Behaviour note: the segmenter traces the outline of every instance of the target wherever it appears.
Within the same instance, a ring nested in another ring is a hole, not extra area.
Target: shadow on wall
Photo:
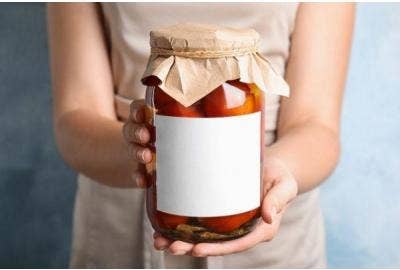
[[[400,267],[400,254],[397,249],[400,238],[400,205],[398,197],[400,186],[398,179],[400,139],[400,92],[399,63],[400,55],[400,4],[359,4],[353,52],[344,105],[342,137],[342,159],[336,172],[322,188],[323,211],[326,219],[329,265],[333,267]],[[0,267],[67,267],[70,247],[72,209],[75,190],[75,176],[61,161],[56,151],[53,139],[50,112],[51,102],[47,58],[47,41],[45,23],[45,8],[43,4],[0,4],[0,121],[1,125],[0,140],[1,149],[0,154]]]
[[[358,5],[356,28],[344,105],[342,125],[342,157],[336,172],[323,187],[322,192],[323,210],[326,222],[327,233],[329,267],[371,268],[376,267],[400,267],[400,253],[398,249],[400,241],[400,201],[399,197],[400,185],[399,177],[400,159],[400,105],[400,61],[400,4],[379,4],[366,3]]]
[[[44,4],[2,4],[0,6],[0,132],[0,242],[0,267],[41,267],[67,267],[70,247],[72,209],[75,190],[75,176],[62,162],[56,150],[53,138],[51,118],[51,101],[48,69],[47,42]]]

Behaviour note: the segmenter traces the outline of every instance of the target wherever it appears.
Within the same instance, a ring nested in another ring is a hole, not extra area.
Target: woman
[[[54,123],[57,142],[62,156],[69,165],[80,173],[74,218],[74,231],[71,267],[188,267],[266,268],[271,267],[325,267],[325,256],[323,223],[319,206],[317,186],[333,171],[339,156],[339,123],[341,103],[351,43],[354,9],[353,4],[214,4],[210,3],[172,4],[83,4],[50,4],[48,10],[52,73],[54,93]],[[262,42],[261,51],[285,77],[291,88],[291,97],[280,100],[274,96],[267,96],[266,113],[266,137],[268,146],[265,151],[264,182],[265,191],[262,206],[262,218],[254,231],[242,238],[222,243],[195,245],[179,241],[172,241],[153,234],[143,208],[144,177],[137,171],[139,164],[150,162],[150,151],[143,146],[149,139],[149,132],[142,126],[144,87],[139,83],[149,54],[148,33],[150,29],[183,21],[218,24],[240,28],[253,28],[261,34]]]

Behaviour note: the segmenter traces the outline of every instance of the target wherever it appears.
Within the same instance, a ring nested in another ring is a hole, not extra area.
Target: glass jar
[[[150,77],[144,82],[147,86],[146,95],[146,124],[151,134],[151,139],[147,146],[152,152],[153,157],[152,162],[146,165],[145,169],[148,186],[146,192],[147,214],[155,231],[168,238],[192,243],[223,241],[238,238],[250,232],[260,216],[260,199],[264,142],[264,93],[254,84],[247,84],[237,80],[227,81],[187,108],[167,94],[158,86],[160,82],[156,77]],[[180,149],[183,160],[176,156],[175,147]],[[251,157],[241,156],[250,147]],[[230,139],[234,145],[230,144],[229,149],[223,148]],[[174,178],[180,178],[184,170],[185,177],[179,181]],[[211,144],[204,144],[202,140],[209,140]],[[247,164],[249,159],[255,161]],[[234,179],[231,185],[229,178]],[[186,164],[187,159],[193,160]],[[248,175],[250,179],[243,179]],[[230,160],[227,164],[224,159]],[[164,153],[158,154],[158,150]],[[260,141],[254,142],[255,138]]]

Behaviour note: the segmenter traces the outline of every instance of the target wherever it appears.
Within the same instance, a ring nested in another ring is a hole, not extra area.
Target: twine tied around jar
[[[246,54],[257,53],[259,48],[253,47],[237,48],[230,50],[207,50],[185,51],[179,51],[168,49],[156,48],[152,47],[151,50],[151,55],[170,56],[177,56],[189,58],[198,58],[202,59],[211,58],[219,58],[224,57],[241,56]]]

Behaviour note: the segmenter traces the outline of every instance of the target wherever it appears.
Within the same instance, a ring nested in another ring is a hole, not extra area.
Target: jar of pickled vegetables
[[[148,216],[154,229],[167,238],[191,242],[210,242],[230,240],[240,237],[251,231],[260,215],[260,205],[262,185],[262,164],[264,152],[265,94],[266,90],[285,95],[288,91],[287,85],[258,52],[259,35],[253,30],[225,28],[211,25],[180,24],[152,31],[150,35],[151,55],[142,82],[147,86],[146,95],[146,124],[151,134],[151,139],[147,146],[152,152],[152,162],[144,166],[148,185],[146,192],[146,204]]]

